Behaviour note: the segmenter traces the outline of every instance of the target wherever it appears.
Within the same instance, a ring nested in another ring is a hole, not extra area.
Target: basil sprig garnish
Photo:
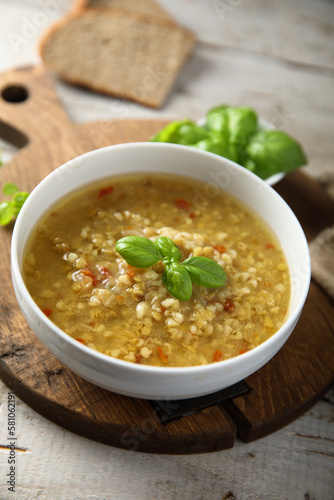
[[[161,261],[166,265],[162,277],[163,283],[169,293],[180,300],[190,300],[192,293],[192,283],[207,288],[215,288],[223,286],[226,278],[226,274],[223,268],[216,262],[208,258],[200,256],[192,257],[180,262],[182,255],[180,250],[177,246],[170,238],[164,237],[159,237],[154,241],[148,239],[140,236],[127,236],[117,241],[115,248],[121,255],[127,263],[134,267],[141,268],[147,268]]]

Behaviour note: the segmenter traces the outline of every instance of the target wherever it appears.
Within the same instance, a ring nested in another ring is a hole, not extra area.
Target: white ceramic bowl
[[[63,165],[50,174],[35,188],[22,208],[15,225],[12,240],[12,277],[17,300],[26,319],[35,334],[54,355],[71,370],[94,384],[118,393],[130,396],[149,399],[159,398],[182,399],[208,394],[229,386],[252,374],[272,358],[287,340],[299,318],[308,292],[310,279],[310,260],[307,242],[300,225],[292,211],[284,201],[271,187],[247,170],[220,156],[184,146],[160,143],[132,143],[99,149],[81,156]],[[169,172],[203,180],[202,196],[211,196],[218,186],[240,199],[263,218],[276,234],[284,250],[290,270],[292,283],[291,298],[287,319],[281,329],[269,339],[249,352],[231,359],[208,365],[182,368],[144,366],[116,359],[92,350],[71,338],[46,317],[32,299],[24,283],[21,272],[23,256],[27,241],[38,219],[52,205],[75,189],[104,178],[127,172]]]

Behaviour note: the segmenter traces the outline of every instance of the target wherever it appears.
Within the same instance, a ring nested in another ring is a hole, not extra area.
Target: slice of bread
[[[153,0],[76,0],[74,7],[74,9],[99,8],[120,8],[131,12],[135,12],[172,21],[173,19],[160,5]]]
[[[45,65],[69,82],[96,91],[135,101],[151,107],[158,108],[163,104],[182,66],[193,48],[195,40],[193,33],[171,22],[118,9],[88,9],[71,13],[52,26],[41,41],[40,52]]]

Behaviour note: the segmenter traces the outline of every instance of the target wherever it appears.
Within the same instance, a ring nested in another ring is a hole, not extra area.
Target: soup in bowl
[[[262,366],[280,349],[292,331],[300,315],[309,288],[310,270],[308,247],[300,225],[291,210],[276,192],[253,174],[222,157],[181,146],[166,144],[135,143],[105,148],[91,152],[67,163],[45,178],[30,195],[15,224],[12,246],[12,272],[14,287],[20,306],[32,329],[48,349],[71,370],[97,385],[125,395],[147,398],[190,398],[216,391],[237,382]]]

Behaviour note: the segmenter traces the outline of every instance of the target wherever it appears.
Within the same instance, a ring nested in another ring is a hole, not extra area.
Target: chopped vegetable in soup
[[[113,357],[139,364],[168,367],[191,366],[217,362],[245,353],[271,337],[282,325],[289,306],[290,282],[288,267],[280,244],[261,219],[245,206],[223,191],[206,189],[208,185],[196,180],[171,175],[144,174],[118,177],[81,190],[57,204],[38,224],[29,244],[24,261],[25,282],[34,300],[48,318],[80,343]],[[157,255],[153,257],[141,252],[135,267],[126,261],[129,241],[135,241]],[[191,289],[184,293],[184,282],[188,285]],[[176,272],[182,273],[181,279],[174,276]]]

